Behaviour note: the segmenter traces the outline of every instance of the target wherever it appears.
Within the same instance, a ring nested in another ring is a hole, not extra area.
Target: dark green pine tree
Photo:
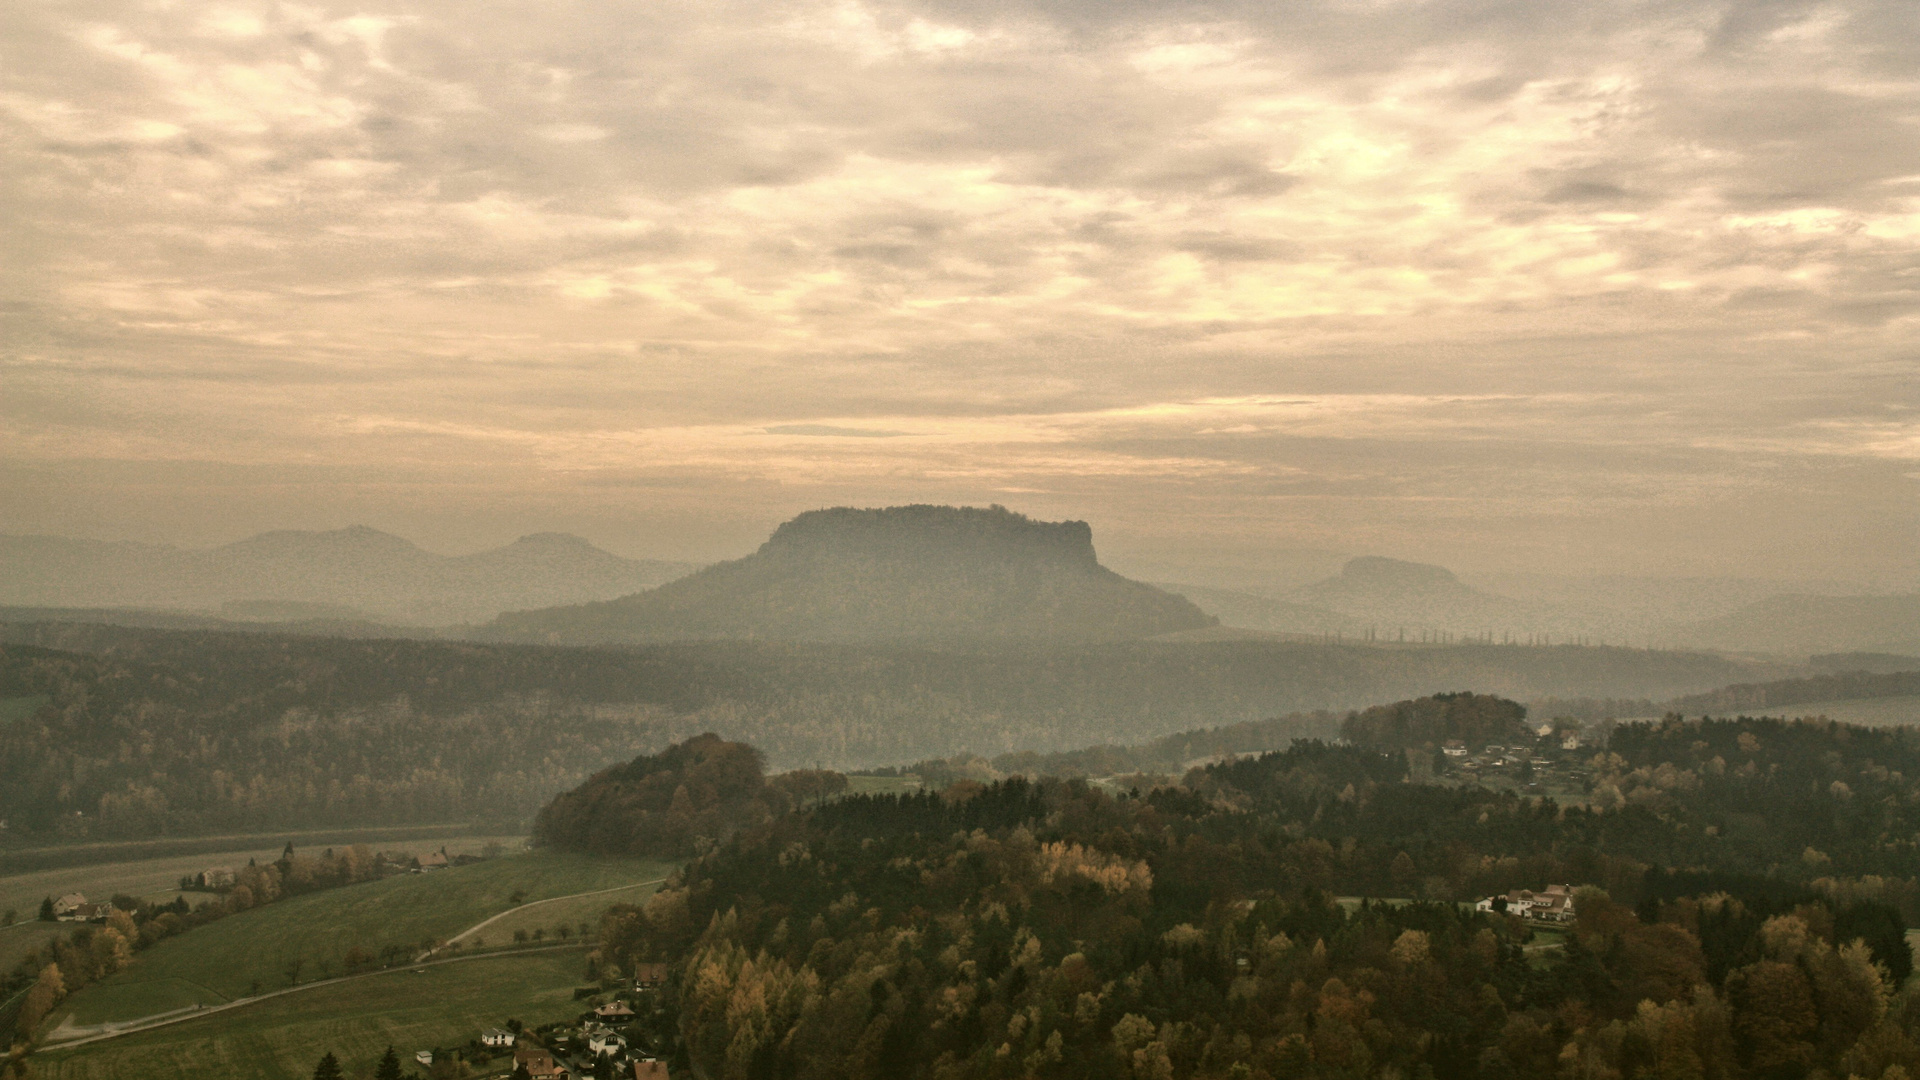
[[[55,921],[56,917],[54,907],[54,900],[50,897],[46,897],[41,904],[38,917],[40,921]]]
[[[376,1080],[402,1080],[402,1067],[396,1052],[393,1047],[389,1046],[384,1053],[377,1066],[375,1073]]]
[[[313,1080],[342,1080],[343,1075],[340,1064],[333,1053],[328,1052],[319,1060],[313,1075]]]

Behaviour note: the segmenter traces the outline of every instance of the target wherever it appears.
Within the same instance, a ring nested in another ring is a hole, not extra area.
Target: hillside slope
[[[1881,596],[1783,595],[1760,601],[1725,616],[1685,626],[1672,635],[1675,639],[1708,647],[1789,654],[1852,651],[1902,653],[1920,653],[1920,594]]]
[[[692,570],[692,565],[620,558],[572,535],[542,532],[497,549],[453,557],[429,552],[400,537],[362,526],[328,531],[280,530],[207,550],[0,534],[0,605],[62,607],[158,608],[212,612],[234,619],[384,621],[426,625],[486,621],[502,611],[610,598],[655,586]]]
[[[1085,522],[1041,523],[998,507],[983,509],[917,505],[873,510],[839,508],[809,512],[783,524],[753,556],[712,566],[652,591],[601,603],[502,615],[485,634],[491,638],[577,644],[722,639],[881,641],[943,639],[1122,640],[1211,625],[1212,618],[1183,598],[1122,577],[1098,564]]]

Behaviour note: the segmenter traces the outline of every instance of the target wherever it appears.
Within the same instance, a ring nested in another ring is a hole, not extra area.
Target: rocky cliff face
[[[837,508],[806,513],[782,525],[752,557],[714,566],[657,589],[614,601],[501,616],[489,634],[508,639],[575,643],[660,641],[729,638],[842,641],[925,641],[958,639],[1121,640],[1207,626],[1215,621],[1183,598],[1122,577],[1099,565],[1086,522],[1039,522],[1000,508],[908,506],[879,509]]]

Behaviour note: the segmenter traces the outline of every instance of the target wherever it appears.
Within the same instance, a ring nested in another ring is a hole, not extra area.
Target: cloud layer
[[[750,543],[790,511],[834,502],[989,501],[1094,520],[1108,549],[1158,555],[1316,546],[1549,569],[1728,571],[1912,581],[1920,566],[1920,11],[1913,4],[1416,2],[1202,3],[27,3],[0,12],[0,151],[6,158],[0,496],[14,528],[211,541],[269,525],[374,522],[457,547],[548,524],[582,529],[623,550],[710,556]]]

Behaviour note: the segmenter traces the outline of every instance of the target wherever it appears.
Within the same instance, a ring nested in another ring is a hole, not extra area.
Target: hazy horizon
[[[11,183],[1,197],[0,520],[5,531],[210,546],[271,529],[370,525],[442,552],[472,552],[544,530],[576,533],[619,555],[704,562],[749,553],[783,520],[815,507],[1001,503],[1041,520],[1086,519],[1109,565],[1257,567],[1363,553],[1441,564],[1463,574],[1645,575],[1837,582],[1908,591],[1920,583],[1920,172],[1920,8],[1904,3],[1095,3],[1071,0],[494,6],[403,0],[150,6],[85,0],[0,13],[0,129]]]

